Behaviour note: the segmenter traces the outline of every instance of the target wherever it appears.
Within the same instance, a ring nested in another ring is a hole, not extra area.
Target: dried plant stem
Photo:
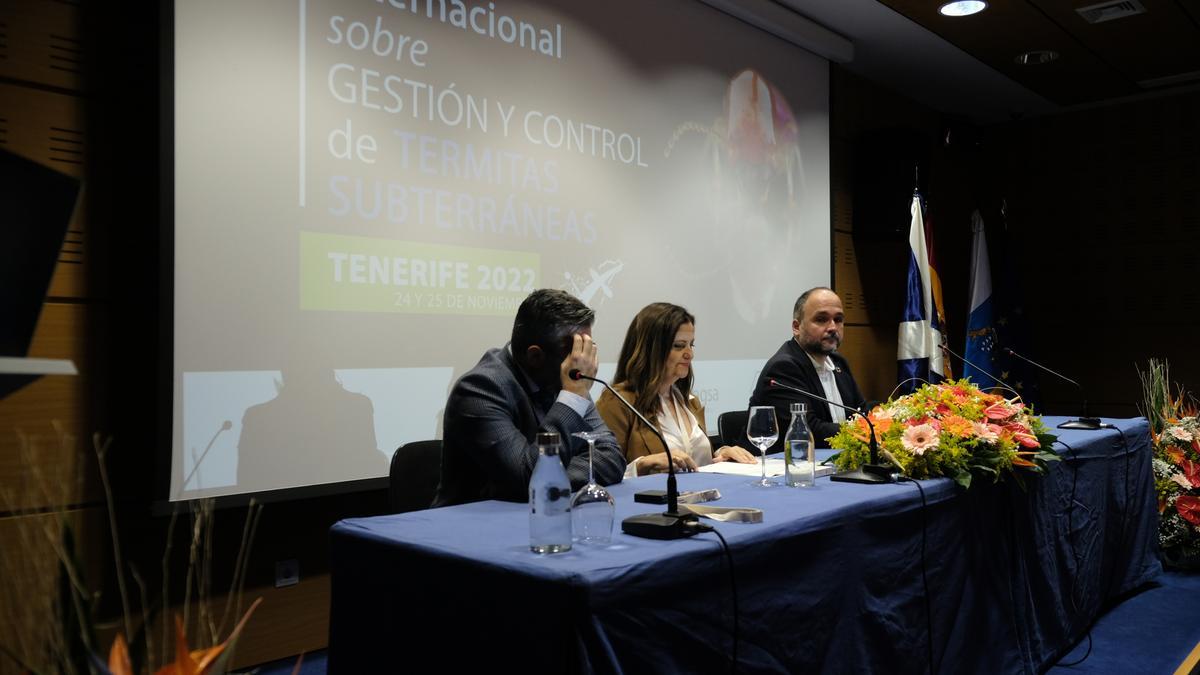
[[[0,486],[0,504],[15,516],[11,518],[12,536],[7,542],[9,554],[0,558],[0,623],[13,629],[0,635],[0,663],[7,658],[20,665],[21,671],[72,673],[78,672],[71,661],[70,637],[65,631],[67,614],[73,612],[83,620],[88,616],[82,603],[88,596],[73,559],[64,547],[64,535],[68,530],[67,505],[78,502],[79,484],[77,468],[80,453],[74,436],[64,431],[61,425],[51,422],[57,441],[57,456],[43,451],[34,437],[16,429],[19,465],[24,472],[10,485]],[[63,578],[62,569],[69,584],[70,605],[55,602],[62,597],[60,583]],[[48,513],[22,513],[31,504],[52,505]],[[85,631],[82,636],[86,644],[88,637]]]
[[[130,569],[131,575],[138,587],[141,606],[142,618],[142,629],[144,637],[146,658],[146,665],[149,669],[153,651],[153,633],[150,621],[149,611],[150,605],[144,581],[136,566],[131,564]]]
[[[95,451],[97,456],[99,469],[106,501],[113,549],[116,577],[122,605],[122,611],[126,636],[132,636],[132,623],[128,593],[125,580],[123,559],[120,546],[113,496],[106,465],[106,456],[112,442],[112,436],[102,441],[100,434],[96,433],[92,438]]]
[[[234,573],[231,585],[232,597],[228,599],[217,631],[222,634],[231,615],[231,610],[235,605],[240,616],[242,589],[245,577],[245,572],[248,562],[251,544],[255,533],[259,516],[263,506],[252,497],[247,510],[242,536],[234,566]]]
[[[185,584],[185,589],[183,601],[183,612],[182,621],[185,627],[189,623],[193,580],[197,575],[197,564],[199,545],[204,525],[205,512],[202,499],[200,503],[195,502],[189,503],[192,513],[192,535],[189,550],[189,561]]]
[[[237,585],[234,591],[235,615],[241,615],[242,611],[243,592],[246,574],[245,575],[262,510],[264,505],[251,501],[251,513],[247,513],[252,522],[248,536],[245,540],[245,555],[238,554],[241,559]]]
[[[178,520],[179,510],[178,502],[173,505],[166,536],[166,542],[161,564],[162,568],[162,593],[161,600],[163,607],[161,623],[162,627],[162,651],[159,663],[166,663],[168,657],[166,652],[169,642],[169,637],[168,633],[170,621],[168,620],[169,586],[170,557],[173,546],[174,531]],[[150,666],[154,665],[148,660],[146,665]]]

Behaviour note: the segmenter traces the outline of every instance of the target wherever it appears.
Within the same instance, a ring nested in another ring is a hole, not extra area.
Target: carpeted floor
[[[246,675],[292,675],[297,661],[296,657],[291,658],[260,665],[240,672]],[[327,657],[325,649],[305,655],[298,675],[325,675],[327,668]]]
[[[1092,629],[1092,649],[1087,658],[1075,666],[1057,665],[1047,672],[1058,675],[1089,673],[1094,674],[1158,673],[1169,675],[1175,672],[1200,642],[1200,575],[1166,572],[1158,586],[1151,587],[1129,598],[1100,617]],[[1070,664],[1083,657],[1088,647],[1086,638],[1061,660],[1059,664]]]
[[[1100,617],[1091,630],[1091,651],[1083,661],[1074,666],[1058,665],[1047,671],[1055,675],[1148,673],[1172,675],[1200,643],[1200,574],[1190,575],[1166,572],[1159,584],[1129,598]],[[249,675],[291,675],[296,660],[292,658],[267,664],[245,671]],[[326,671],[326,653],[322,650],[305,656],[300,675],[324,675]],[[1069,664],[1080,660],[1088,650],[1086,638],[1061,660],[1059,664]],[[1200,675],[1200,667],[1191,671]]]

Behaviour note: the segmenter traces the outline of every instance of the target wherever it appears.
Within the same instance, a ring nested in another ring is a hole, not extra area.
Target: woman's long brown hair
[[[679,328],[685,324],[695,324],[695,318],[682,306],[661,302],[648,305],[635,316],[628,329],[620,353],[613,382],[633,392],[635,399],[632,403],[637,410],[648,416],[658,413],[660,405],[658,394],[666,376],[665,365]],[[693,374],[690,368],[687,377],[680,379],[673,385],[687,401],[693,382]]]

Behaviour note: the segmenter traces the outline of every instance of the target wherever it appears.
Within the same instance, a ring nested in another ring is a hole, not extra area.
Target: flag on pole
[[[964,366],[964,375],[985,390],[998,385],[993,376],[999,377],[994,351],[996,346],[996,332],[993,320],[993,308],[991,275],[984,221],[977,209],[972,215],[973,244],[971,258],[970,309],[967,324],[967,336],[964,354],[967,362]]]
[[[937,321],[935,325],[939,327],[940,333],[940,345],[948,345],[948,330],[938,263],[937,261],[935,241],[933,235],[932,219],[929,214],[929,210],[926,206],[924,217],[924,230],[927,249],[933,307]],[[949,360],[944,360],[941,374],[946,379],[953,379],[952,365]],[[940,353],[945,356],[944,350]]]
[[[1014,263],[1025,255],[1027,242],[1015,241],[1007,227],[1008,205],[1002,201],[1000,212],[1001,230],[993,229],[989,249],[997,251],[993,259],[998,263],[992,270],[994,281],[992,288],[992,309],[995,346],[992,351],[993,374],[1002,380],[1016,393],[1027,406],[1040,407],[1039,373],[1025,362],[998,351],[1001,346],[1008,346],[1020,353],[1036,357],[1035,345],[1028,327],[1024,310],[1023,280]]]
[[[921,382],[937,382],[943,380],[942,327],[933,304],[932,282],[920,194],[915,194],[910,208],[911,218],[909,238],[910,253],[908,266],[906,300],[899,328],[898,351],[898,367],[901,393],[911,393]]]

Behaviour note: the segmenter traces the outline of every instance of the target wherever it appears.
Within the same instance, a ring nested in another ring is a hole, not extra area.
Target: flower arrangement
[[[1041,473],[1049,462],[1059,458],[1050,448],[1056,437],[1048,433],[1041,419],[1016,397],[1010,399],[983,391],[967,379],[923,385],[913,393],[878,405],[867,414],[875,429],[881,455],[894,463],[904,475],[917,479],[941,476],[951,477],[968,489],[975,475],[989,476],[996,482],[1007,474],[1019,479],[1020,472]],[[830,440],[832,447],[842,450],[833,458],[839,470],[854,469],[869,461],[870,430],[866,419],[860,416],[846,421]]]
[[[1167,364],[1151,359],[1148,372],[1141,374],[1145,399],[1145,413],[1150,423],[1153,452],[1152,464],[1160,518],[1158,531],[1161,555],[1167,565],[1179,568],[1200,568],[1200,422],[1195,405],[1187,403],[1183,394],[1172,395]]]

